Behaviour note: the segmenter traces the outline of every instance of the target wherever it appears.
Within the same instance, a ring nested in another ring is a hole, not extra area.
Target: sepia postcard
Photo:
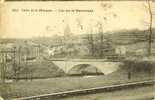
[[[134,0],[97,0],[99,1],[91,0],[15,0],[1,0],[0,3],[0,100],[155,100],[155,4],[154,0],[140,0],[142,1]]]

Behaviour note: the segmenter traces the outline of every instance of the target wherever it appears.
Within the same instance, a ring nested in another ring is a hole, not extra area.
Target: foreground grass
[[[119,90],[108,92],[93,94],[90,95],[76,96],[65,98],[61,98],[56,100],[153,100],[154,96],[154,87],[152,86],[143,86],[141,87],[128,88],[120,90]]]
[[[3,89],[0,90],[3,97],[6,98],[16,98],[30,96],[38,95],[43,94],[58,92],[63,91],[78,89],[81,89],[95,87],[99,87],[107,85],[118,84],[128,82],[138,81],[143,80],[153,79],[153,77],[150,77],[149,74],[143,73],[134,74],[134,76],[132,76],[130,80],[128,79],[127,72],[124,70],[119,70],[115,72],[114,72],[111,74],[104,76],[99,76],[86,78],[80,77],[68,77],[44,79],[40,79],[29,81],[23,81],[15,82],[7,84],[5,84],[5,88],[6,86],[9,90],[8,91],[4,91],[5,89],[1,90]]]

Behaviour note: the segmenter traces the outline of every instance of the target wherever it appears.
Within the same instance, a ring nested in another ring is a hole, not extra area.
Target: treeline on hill
[[[36,43],[37,43],[51,47],[48,49],[57,48],[53,57],[69,57],[74,58],[76,55],[76,57],[85,58],[85,57],[90,58],[94,58],[92,57],[99,58],[104,58],[105,56],[112,55],[116,55],[115,53],[115,49],[117,46],[124,45],[129,45],[141,43],[147,43],[149,35],[149,31],[147,30],[140,30],[134,29],[136,30],[119,30],[121,31],[102,33],[90,34],[74,35],[69,37],[57,36],[57,35],[53,37],[49,38],[48,37],[44,39],[45,38],[36,38],[32,40]],[[152,43],[154,43],[155,37],[155,33],[154,35],[155,29],[153,29],[152,39]],[[144,49],[146,49],[145,47]],[[138,47],[137,48],[138,50]]]
[[[136,29],[132,30],[120,30],[116,32],[113,32],[115,33],[110,35],[112,36],[110,36],[113,41],[113,43],[118,44],[131,44],[139,42],[144,42],[148,41],[149,35],[149,30],[141,30]],[[152,29],[153,35],[152,33],[151,39],[152,37],[152,42],[155,42],[155,29]]]
[[[31,48],[38,48],[41,55],[45,53],[44,51],[48,48],[50,50],[49,52],[53,52],[52,54],[50,53],[49,56],[50,57],[66,57],[75,58],[73,57],[82,58],[103,58],[106,56],[111,55],[115,55],[117,56],[115,52],[116,47],[122,45],[129,45],[138,43],[143,42],[147,42],[148,40],[149,31],[147,30],[140,30],[134,29],[136,30],[123,30],[112,32],[103,33],[103,32],[98,33],[94,34],[89,34],[75,35],[68,37],[60,36],[56,35],[52,37],[38,37],[26,40],[27,39],[21,40],[23,39],[0,39],[0,43],[13,43],[18,47],[19,44],[21,48],[22,47],[27,47],[30,51],[34,50]],[[153,29],[152,40],[153,44],[154,43],[155,37],[155,29]],[[136,46],[138,47],[132,47],[137,49],[140,47]],[[23,49],[26,50],[28,49]]]

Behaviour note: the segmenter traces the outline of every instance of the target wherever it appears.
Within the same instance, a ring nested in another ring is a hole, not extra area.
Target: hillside
[[[115,32],[109,36],[113,42],[113,43],[118,44],[133,44],[139,42],[145,42],[149,39],[147,39],[149,35],[149,31],[145,30],[138,30],[134,29],[136,30],[122,30]],[[155,29],[153,29],[152,40],[152,42],[155,42]]]

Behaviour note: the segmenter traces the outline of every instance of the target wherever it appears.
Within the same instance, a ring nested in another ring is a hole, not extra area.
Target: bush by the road
[[[152,61],[147,61],[133,60],[126,60],[122,63],[124,64],[120,67],[123,69],[128,71],[126,72],[130,72],[134,75],[141,73],[151,75],[153,76],[153,74],[155,71],[155,63]]]

